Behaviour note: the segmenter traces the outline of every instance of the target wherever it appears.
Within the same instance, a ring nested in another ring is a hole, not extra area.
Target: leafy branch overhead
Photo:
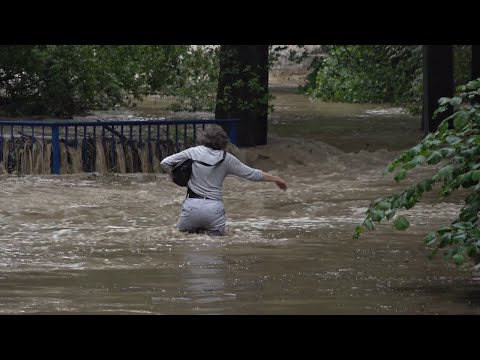
[[[466,197],[464,205],[452,223],[428,234],[425,238],[425,244],[434,248],[430,254],[431,258],[441,249],[449,247],[444,253],[445,260],[452,260],[457,264],[462,264],[467,256],[479,263],[480,245],[480,234],[478,214],[480,210],[480,105],[475,100],[480,94],[480,78],[457,88],[460,96],[451,98],[441,98],[434,117],[452,108],[454,113],[442,121],[435,133],[429,134],[418,144],[394,159],[385,170],[386,174],[396,172],[394,179],[399,182],[405,179],[410,171],[421,165],[436,166],[437,171],[432,175],[396,194],[373,201],[368,208],[364,222],[355,229],[354,238],[358,238],[366,230],[374,230],[376,225],[384,219],[394,221],[394,227],[400,231],[409,228],[409,221],[403,216],[395,216],[398,209],[404,208],[408,210],[420,201],[425,193],[431,191],[437,183],[440,187],[440,196],[447,197],[460,187],[471,190]]]

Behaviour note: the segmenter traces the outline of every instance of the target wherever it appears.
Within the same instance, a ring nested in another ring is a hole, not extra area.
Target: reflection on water
[[[403,188],[383,173],[383,168],[397,153],[385,150],[346,153],[313,137],[326,135],[320,131],[306,140],[272,137],[268,146],[249,150],[247,158],[255,165],[282,176],[289,184],[288,192],[281,192],[272,183],[253,183],[235,178],[226,178],[224,200],[228,218],[226,236],[211,238],[205,235],[180,233],[174,227],[184,195],[184,189],[172,184],[165,174],[92,175],[86,174],[51,176],[0,177],[0,196],[3,205],[0,209],[0,313],[191,314],[478,314],[480,310],[478,282],[469,270],[457,269],[439,257],[429,262],[422,240],[426,233],[450,221],[461,208],[460,196],[432,206],[438,199],[432,194],[406,214],[412,225],[406,232],[396,232],[388,222],[354,242],[352,238],[354,227],[360,223],[371,200]],[[376,111],[372,116],[385,120]],[[416,177],[429,172],[425,168]],[[416,179],[408,177],[406,185]]]

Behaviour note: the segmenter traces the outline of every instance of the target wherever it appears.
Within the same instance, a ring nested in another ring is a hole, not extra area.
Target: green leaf
[[[383,210],[376,210],[371,213],[371,217],[374,222],[379,222],[383,219],[385,214]]]
[[[416,201],[415,197],[409,197],[411,198],[407,198],[406,202],[404,202],[404,206],[406,209],[410,209],[410,208],[414,207],[417,201]]]
[[[459,155],[455,155],[452,159],[452,163],[456,164],[460,164],[465,162],[465,160],[464,156]]]
[[[401,170],[396,174],[394,178],[396,182],[398,182],[404,179],[405,179],[406,175],[406,171],[407,170],[403,169]]]
[[[449,157],[453,155],[456,151],[456,149],[450,147],[447,147],[440,149],[440,153],[441,153],[443,157]]]
[[[416,192],[420,194],[422,194],[426,190],[425,186],[425,182],[423,181],[419,182],[416,186]]]
[[[470,227],[471,224],[468,224],[464,222],[459,222],[452,225],[452,227],[453,229],[460,230],[459,232],[464,233],[467,228]]]
[[[474,90],[478,90],[476,89],[480,88],[480,79],[476,79],[469,82],[465,85],[465,90],[470,90],[468,91]]]
[[[476,170],[472,172],[471,179],[474,181],[479,181],[480,179],[480,170]]]
[[[443,106],[439,106],[434,112],[432,116],[433,119],[435,119],[439,116],[438,115],[444,112],[448,109],[448,105],[441,105]]]
[[[375,227],[371,219],[366,219],[363,224],[368,230],[373,230]]]
[[[396,211],[397,210],[392,209],[391,210],[387,210],[385,213],[385,215],[387,219],[388,220],[389,220],[395,215]]]
[[[437,232],[441,235],[445,234],[446,233],[451,233],[452,229],[449,227],[441,227]]]
[[[453,259],[456,265],[460,265],[463,264],[464,260],[464,256],[460,254],[457,254],[453,256]]]
[[[416,190],[416,186],[411,186],[413,187],[409,187],[405,194],[407,200],[408,199],[410,198],[415,194]]]
[[[447,97],[441,97],[438,101],[438,105],[441,106],[449,104],[451,99]]]
[[[442,157],[441,153],[439,151],[435,151],[428,157],[427,162],[430,164],[436,164],[441,161]]]
[[[469,257],[473,257],[478,254],[478,250],[476,245],[474,244],[470,245],[466,250],[467,250],[467,254]]]
[[[454,119],[453,124],[454,122],[454,128],[457,130],[461,130],[468,122],[468,118],[466,114],[464,113],[458,113],[458,114]]]
[[[448,165],[443,167],[438,171],[438,175],[443,178],[450,178],[453,172],[453,167],[452,165]]]
[[[417,163],[413,160],[403,165],[403,169],[406,170],[410,170],[416,167],[417,165]]]
[[[394,170],[396,166],[399,166],[394,164],[395,163],[390,163],[392,164],[389,164],[385,170],[385,173],[390,173]]]
[[[394,222],[394,227],[398,230],[404,230],[408,228],[409,227],[409,223],[407,219],[403,216],[398,216]]]
[[[480,145],[480,135],[479,135],[472,137],[474,143],[478,145]]]
[[[434,243],[436,241],[437,237],[436,232],[431,232],[424,238],[424,242],[426,245],[430,245]]]
[[[458,234],[452,237],[452,242],[455,243],[463,243],[466,238],[466,234],[464,233],[460,233],[462,234]]]
[[[449,101],[450,105],[455,106],[457,106],[461,104],[462,102],[462,98],[460,97],[454,97]]]
[[[414,156],[416,157],[412,160],[417,163],[415,164],[420,164],[424,163],[426,159],[425,158],[423,155],[417,155],[419,156]]]
[[[422,145],[421,143],[411,148],[407,153],[411,156],[413,157],[419,154],[422,149]]]
[[[449,233],[444,233],[441,237],[440,242],[438,246],[439,247],[441,248],[444,247],[451,242],[451,239],[452,235],[449,231]]]
[[[446,141],[450,144],[452,144],[450,145],[456,144],[462,141],[463,140],[459,137],[454,135],[450,135],[446,137]]]
[[[417,192],[420,194],[426,191],[428,191],[432,190],[432,185],[433,181],[430,179],[426,179],[421,181],[417,184]]]
[[[384,201],[383,201],[378,204],[378,208],[382,210],[388,210],[392,207],[391,206],[390,202]]]
[[[448,129],[449,125],[447,120],[446,122],[445,120],[439,125],[438,130],[438,132],[441,134],[445,133]]]

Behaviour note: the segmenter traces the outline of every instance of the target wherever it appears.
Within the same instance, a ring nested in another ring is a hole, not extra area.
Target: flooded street
[[[174,228],[186,190],[173,184],[165,174],[96,174],[15,176],[0,176],[0,310],[2,314],[425,314],[480,314],[480,284],[469,268],[458,268],[443,261],[440,253],[431,262],[422,240],[428,232],[450,222],[461,208],[461,196],[439,201],[434,193],[405,214],[412,226],[404,232],[395,231],[389,222],[356,240],[352,239],[355,227],[360,225],[370,201],[399,190],[429,170],[422,170],[398,185],[382,171],[399,151],[415,144],[421,136],[419,130],[420,120],[402,113],[399,109],[370,105],[322,104],[283,89],[275,94],[277,109],[271,116],[269,145],[246,150],[245,157],[251,165],[278,175],[287,181],[289,189],[283,193],[271,183],[255,183],[236,178],[227,178],[224,185],[224,199],[227,216],[226,237],[217,238],[179,232]]]

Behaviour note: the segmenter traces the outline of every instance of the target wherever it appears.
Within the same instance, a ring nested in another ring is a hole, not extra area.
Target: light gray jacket
[[[215,200],[222,200],[222,192],[223,182],[226,176],[233,175],[252,181],[261,181],[263,178],[263,171],[249,167],[228,152],[224,160],[218,165],[213,167],[200,164],[194,162],[192,166],[192,174],[190,179],[188,185],[191,190],[199,195]],[[188,159],[198,160],[213,165],[222,159],[223,155],[223,150],[215,150],[202,145],[190,148],[167,157],[161,161],[161,165],[164,170],[170,172],[174,166]]]

